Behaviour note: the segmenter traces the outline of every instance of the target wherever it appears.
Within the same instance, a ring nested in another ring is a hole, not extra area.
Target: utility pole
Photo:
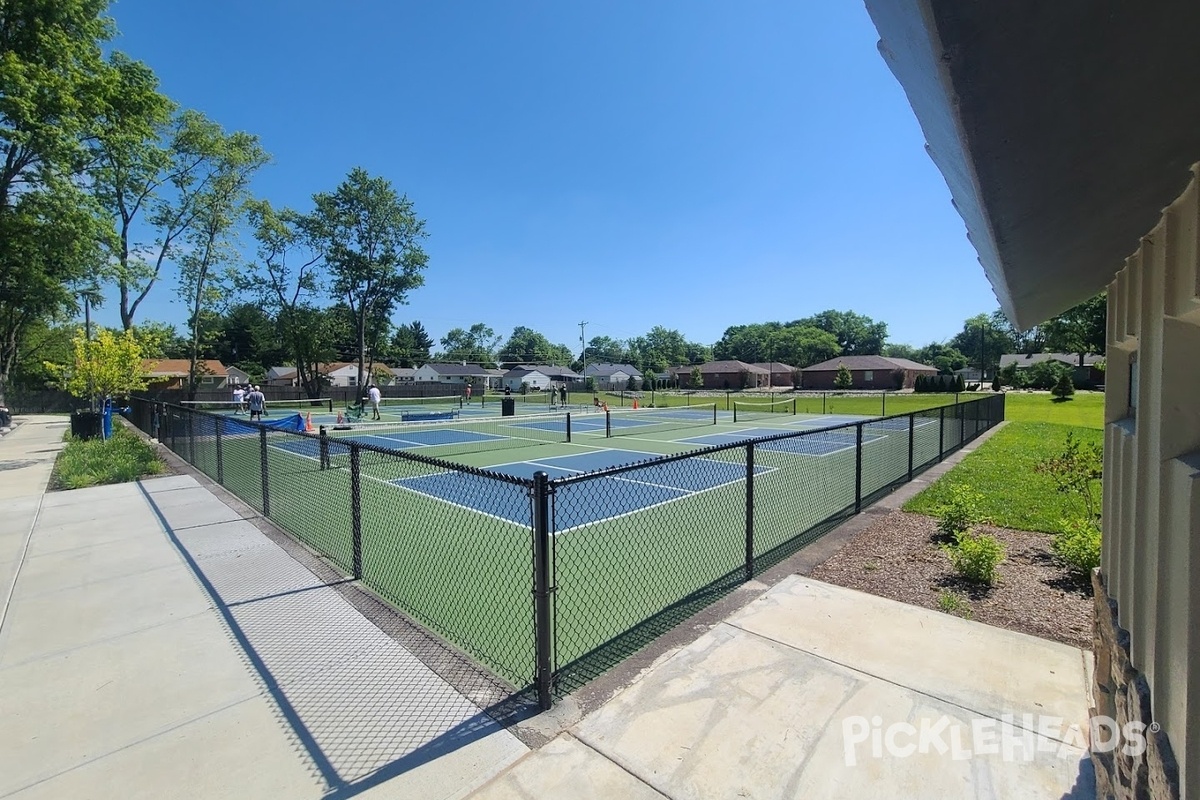
[[[980,381],[981,387],[985,377],[985,327],[983,322],[981,320],[980,327]]]
[[[581,346],[581,360],[582,362],[581,373],[586,370],[586,351],[585,326],[589,323],[586,321],[578,323],[581,330],[580,338]]]

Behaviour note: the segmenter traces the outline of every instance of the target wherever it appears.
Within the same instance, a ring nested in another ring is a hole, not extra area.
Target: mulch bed
[[[1007,558],[999,565],[996,585],[982,588],[958,578],[934,538],[938,533],[935,518],[895,510],[880,517],[811,573],[816,579],[939,611],[939,597],[946,589],[959,595],[964,610],[960,614],[977,621],[1091,650],[1092,644],[1092,594],[1089,582],[1072,579],[1053,558],[1050,535],[981,525],[979,530],[993,535],[1007,546]]]

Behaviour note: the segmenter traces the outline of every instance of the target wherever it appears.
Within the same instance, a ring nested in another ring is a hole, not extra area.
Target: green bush
[[[1073,384],[1072,377],[1069,373],[1062,373],[1059,377],[1053,388],[1051,390],[1051,394],[1055,397],[1063,400],[1071,398],[1075,392],[1075,388]]]
[[[1101,531],[1096,521],[1080,518],[1064,519],[1062,530],[1053,536],[1052,547],[1053,551],[1069,572],[1081,577],[1087,577],[1093,569],[1099,566],[1101,553]]]
[[[986,521],[980,509],[984,498],[980,493],[964,485],[955,485],[949,489],[949,498],[938,511],[938,530],[947,537],[953,539],[967,532],[976,525]]]
[[[1057,360],[1048,359],[1035,364],[1026,370],[1025,376],[1028,386],[1035,389],[1044,390],[1050,390],[1057,385],[1064,373],[1070,381],[1073,370],[1069,366]]]
[[[996,568],[1006,555],[1006,547],[994,537],[988,534],[961,533],[953,544],[944,545],[943,549],[947,554],[955,571],[966,580],[979,584],[990,585],[994,584]]]
[[[999,372],[994,377],[991,386],[993,392],[1000,392],[1002,388]]]
[[[55,468],[55,482],[60,488],[73,489],[99,485],[133,481],[145,475],[157,474],[163,471],[163,465],[152,446],[130,431],[119,425],[114,425],[113,435],[108,440],[94,439],[83,440],[71,438],[58,457]]]
[[[837,389],[842,390],[846,390],[853,387],[853,379],[850,370],[843,364],[839,364],[835,377],[834,384]]]

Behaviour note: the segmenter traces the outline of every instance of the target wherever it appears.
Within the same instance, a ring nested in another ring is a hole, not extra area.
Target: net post
[[[571,415],[570,412],[567,412],[566,417],[566,442],[570,443],[572,440]]]
[[[362,526],[361,503],[361,477],[360,448],[356,443],[350,442],[351,501],[352,531],[352,555],[353,577],[357,580],[362,578]]]
[[[826,393],[822,391],[822,414],[826,414]]]
[[[549,710],[552,705],[552,644],[550,594],[550,543],[549,498],[550,492],[547,472],[539,471],[534,474],[533,495],[533,529],[535,640],[535,677],[539,707],[543,710]]]
[[[962,447],[966,442],[965,424],[966,418],[966,406],[956,406],[956,413],[958,414],[960,423],[960,440],[959,447]]]
[[[909,417],[908,444],[908,482],[913,481],[914,469],[915,426],[915,413],[911,413]]]
[[[331,413],[333,412],[333,402],[332,398],[329,398],[328,403],[328,412]]]
[[[737,407],[736,403],[734,403],[733,408],[733,422],[736,423],[738,422],[737,411]]]
[[[945,445],[944,439],[945,421],[945,406],[939,406],[939,453],[938,458],[939,462],[944,459]]]
[[[731,392],[727,391],[726,394],[726,410],[729,411],[731,407]],[[735,420],[736,422],[736,417]]]
[[[606,438],[611,438],[612,434],[611,421],[611,411],[606,409],[605,412],[605,422]]]
[[[713,424],[716,425],[718,417],[717,414],[717,408],[715,402],[713,405]]]
[[[319,462],[321,471],[330,469],[330,463],[328,439],[326,426],[322,425],[319,428]]]
[[[269,474],[267,440],[267,429],[264,427],[259,427],[259,447],[262,495],[262,509],[264,516],[270,517]]]
[[[755,473],[754,462],[754,444],[749,442],[746,446],[746,491],[745,495],[746,503],[745,534],[745,581],[749,581],[753,578],[754,570],[754,477]]]
[[[224,486],[223,442],[223,437],[224,417],[217,415],[214,420],[215,438],[217,484]]]
[[[863,439],[863,423],[856,424],[856,454],[855,477],[855,513],[860,513],[862,504],[862,461]]]
[[[794,396],[791,403],[792,407],[792,415],[797,415],[797,400]]]

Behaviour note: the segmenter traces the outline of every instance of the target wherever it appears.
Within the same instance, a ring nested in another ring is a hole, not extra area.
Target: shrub
[[[58,457],[55,467],[55,479],[58,486],[69,489],[132,481],[144,475],[159,474],[164,468],[152,445],[118,424],[114,424],[113,436],[106,440],[98,439],[83,440],[71,438]]]
[[[1100,565],[1101,545],[1101,530],[1094,520],[1075,518],[1063,521],[1062,530],[1053,536],[1052,547],[1053,551],[1068,571],[1080,577],[1087,577],[1093,569]]]
[[[957,375],[954,379],[954,386],[953,391],[957,393],[964,392],[966,388],[964,379],[962,375]]]
[[[1006,547],[994,537],[988,534],[961,533],[953,544],[944,545],[943,549],[947,554],[955,571],[966,580],[991,586],[994,582],[996,569],[1000,562],[1004,560],[1006,553]]]
[[[1053,396],[1062,400],[1070,399],[1075,393],[1072,377],[1069,373],[1064,372],[1059,377],[1051,391]]]
[[[993,392],[1001,392],[1002,386],[999,373],[997,372],[993,379],[991,386]]]
[[[1031,388],[1042,390],[1051,390],[1059,381],[1061,376],[1065,374],[1069,380],[1073,369],[1061,362],[1053,359],[1047,359],[1031,366],[1026,372],[1027,383]]]
[[[906,377],[905,371],[901,369],[892,370],[891,376],[894,389],[899,390],[903,389]]]
[[[948,538],[953,539],[967,532],[974,526],[986,521],[980,507],[984,499],[980,493],[966,486],[956,485],[949,489],[949,499],[940,509],[938,515],[939,521],[938,530]]]
[[[1067,433],[1062,453],[1037,464],[1034,470],[1049,476],[1054,483],[1057,492],[1074,497],[1079,503],[1078,510],[1083,519],[1095,521],[1099,516],[1099,501],[1100,485],[1103,474],[1103,447],[1098,443],[1085,444],[1074,436],[1073,432]]]
[[[967,619],[971,619],[973,614],[969,606],[963,597],[957,593],[949,590],[944,589],[939,592],[937,603],[940,610],[946,613],[952,614]]]
[[[846,390],[852,388],[853,384],[853,380],[852,375],[848,368],[843,364],[839,364],[834,383],[835,387],[840,390]]]

